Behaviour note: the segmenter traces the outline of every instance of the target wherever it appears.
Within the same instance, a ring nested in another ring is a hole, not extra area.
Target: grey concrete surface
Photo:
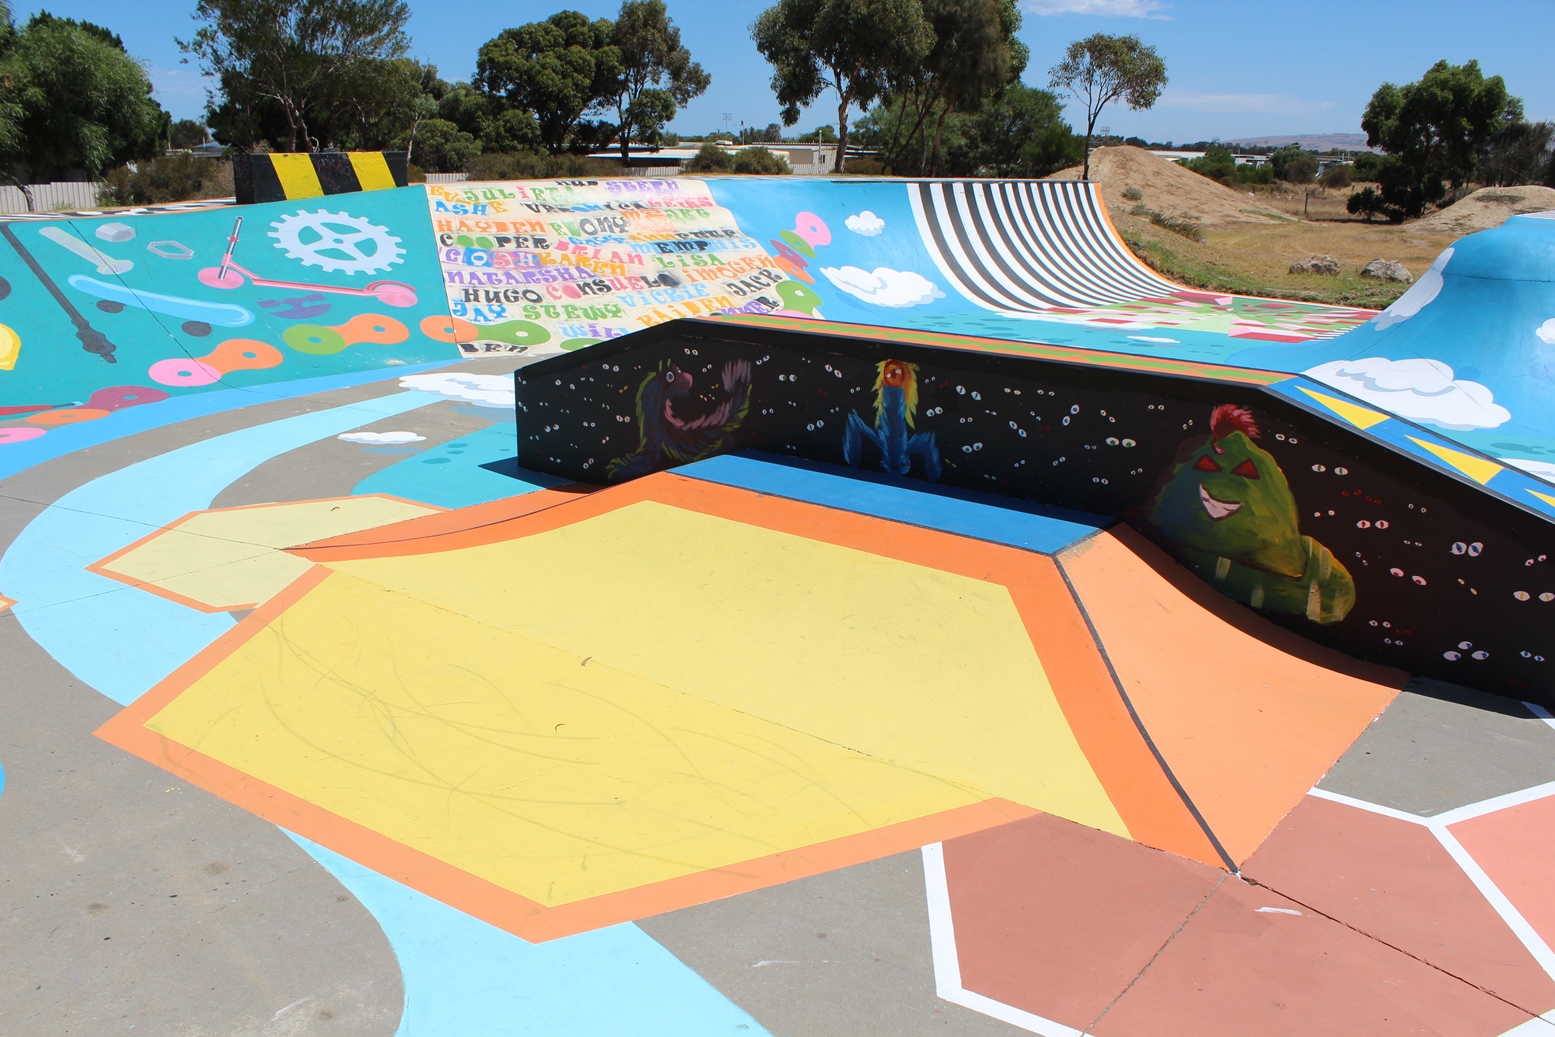
[[[375,918],[279,829],[94,737],[92,733],[118,706],[73,678],[28,638],[13,615],[0,614],[0,761],[7,778],[0,800],[0,1036],[9,1037],[134,1033],[222,1037],[387,1036],[397,1029],[403,996],[397,961]],[[0,550],[53,499],[92,478],[184,444],[253,424],[398,391],[393,382],[277,402],[166,427],[72,454],[0,483]]]
[[[779,1037],[914,1037],[933,1034],[960,1037],[1013,1037],[1027,1032],[943,1000],[935,995],[921,854],[915,851],[647,919],[638,925]]]
[[[1518,702],[1426,678],[1416,678],[1350,748],[1320,782],[1319,788],[1425,816],[1555,780],[1555,731]]]
[[[330,437],[272,458],[234,482],[213,501],[213,507],[230,507],[250,504],[323,498],[348,495],[356,485],[373,474],[405,459],[411,452],[370,449]],[[413,412],[364,424],[360,431],[383,432],[398,430],[414,432],[427,438],[410,446],[416,449],[428,449],[490,425],[494,421],[469,413],[475,409],[443,402]]]

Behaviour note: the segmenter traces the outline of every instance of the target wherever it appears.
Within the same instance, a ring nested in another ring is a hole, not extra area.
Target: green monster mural
[[[1300,533],[1296,503],[1286,478],[1272,455],[1252,442],[1261,435],[1250,411],[1225,403],[1212,411],[1210,436],[1184,444],[1178,460],[1152,500],[1145,518],[1177,558],[1222,592],[1255,608],[1300,614],[1319,624],[1341,621],[1355,604],[1355,586],[1350,574],[1325,546]]]

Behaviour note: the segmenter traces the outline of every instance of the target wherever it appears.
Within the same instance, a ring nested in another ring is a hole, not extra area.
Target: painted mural
[[[575,349],[677,318],[723,312],[783,313],[816,316],[820,301],[806,266],[831,239],[829,227],[815,214],[800,212],[764,246],[743,230],[732,212],[715,201],[706,181],[677,178],[600,181],[566,181],[428,186],[427,194],[451,321],[436,333],[468,355],[515,353],[545,355]]]
[[[1277,375],[1184,365],[1142,365],[1124,358],[1087,367],[971,352],[824,334],[732,329],[716,321],[668,327],[631,341],[522,368],[516,376],[520,465],[563,477],[595,482],[610,459],[631,458],[634,472],[649,471],[634,397],[647,380],[678,369],[696,386],[717,387],[728,364],[750,364],[749,412],[719,450],[753,450],[959,489],[984,491],[1096,516],[1123,516],[1210,584],[1277,623],[1361,657],[1461,683],[1555,701],[1555,653],[1549,648],[1547,607],[1555,607],[1555,539],[1550,522],[1426,468],[1292,403]],[[666,452],[659,468],[675,466]]]
[[[431,232],[424,208],[410,192],[380,191],[340,199],[102,219],[0,223],[0,441],[0,445],[36,441],[65,426],[101,421],[126,410],[192,394],[451,359],[457,355],[445,344],[420,332],[422,323],[446,321],[441,294],[426,294],[436,277],[435,261],[422,244]]]
[[[1344,619],[1355,603],[1355,584],[1347,569],[1321,544],[1300,533],[1298,507],[1287,480],[1272,454],[1253,442],[1262,435],[1251,411],[1227,403],[1213,409],[1207,435],[1189,439],[1151,502],[1144,518],[1180,561],[1225,594],[1256,608],[1303,615],[1323,625]]]
[[[708,392],[691,395],[697,384],[695,378],[675,363],[664,365],[644,379],[636,394],[636,420],[640,438],[636,451],[610,461],[605,473],[611,480],[631,478],[678,464],[697,461],[732,448],[735,435],[749,410],[752,367],[747,360],[730,360],[722,366],[719,382]]]
[[[916,461],[924,478],[932,483],[939,478],[941,467],[933,432],[914,432],[918,403],[917,365],[896,360],[883,360],[877,366],[878,374],[875,382],[874,421],[869,424],[854,411],[849,411],[842,455],[849,466],[858,467],[864,465],[864,444],[868,443],[879,456],[879,468],[897,475],[910,475]]]

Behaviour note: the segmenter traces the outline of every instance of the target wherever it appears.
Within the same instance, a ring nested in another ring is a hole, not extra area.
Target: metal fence
[[[58,210],[76,210],[97,208],[100,184],[92,182],[57,182],[30,185],[35,211],[44,212]],[[29,211],[25,196],[19,188],[12,186],[0,187],[0,213],[23,213]]]

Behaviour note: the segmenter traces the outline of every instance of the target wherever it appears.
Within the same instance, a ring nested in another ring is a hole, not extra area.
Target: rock
[[[1409,283],[1413,282],[1413,277],[1406,267],[1395,261],[1389,261],[1378,258],[1371,261],[1364,266],[1360,272],[1361,277],[1390,282]]]
[[[1314,255],[1294,262],[1289,268],[1289,273],[1302,274],[1317,274],[1334,276],[1340,273],[1341,265],[1333,256],[1325,254],[1321,256]]]
[[[133,239],[135,235],[134,229],[123,223],[113,222],[97,226],[95,233],[97,237],[105,241],[119,243]]]

